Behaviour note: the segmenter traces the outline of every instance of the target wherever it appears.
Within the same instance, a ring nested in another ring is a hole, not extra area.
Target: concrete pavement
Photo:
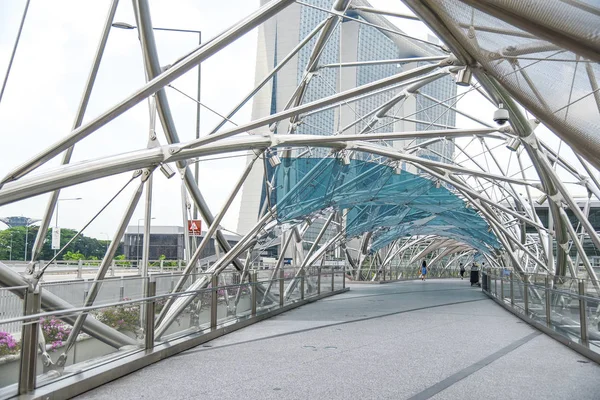
[[[127,398],[132,399],[316,399],[565,399],[600,399],[600,366],[532,328],[488,299],[478,288],[471,288],[466,280],[430,280],[402,282],[383,285],[353,285],[350,292],[310,304],[235,332],[160,362],[84,394],[81,399]]]

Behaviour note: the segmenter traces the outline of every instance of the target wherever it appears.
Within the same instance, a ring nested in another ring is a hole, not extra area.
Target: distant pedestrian
[[[465,279],[464,278],[464,274],[466,270],[463,264],[464,263],[460,263],[460,272],[461,280]]]
[[[425,260],[423,260],[421,268],[421,277],[422,281],[424,281],[426,280],[427,270],[427,265]]]

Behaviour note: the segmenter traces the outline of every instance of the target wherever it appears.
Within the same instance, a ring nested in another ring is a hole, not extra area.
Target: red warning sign
[[[188,231],[189,235],[193,235],[200,236],[201,234],[201,220],[189,220],[188,223]]]

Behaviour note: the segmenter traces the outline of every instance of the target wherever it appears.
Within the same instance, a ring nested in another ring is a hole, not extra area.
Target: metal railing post
[[[18,390],[19,394],[25,394],[35,389],[37,373],[36,374],[37,362],[38,344],[39,322],[37,318],[28,323],[23,325],[21,336],[21,357],[19,375]],[[24,315],[34,315],[40,312],[41,304],[41,287],[38,286],[37,292],[28,288],[25,292],[24,303]]]
[[[305,271],[303,268],[300,272],[300,296],[301,300],[304,300],[305,296]]]
[[[124,276],[121,276],[120,283],[119,291],[119,295],[120,301],[123,301],[125,296],[124,295]]]
[[[284,287],[285,283],[284,278],[284,270],[282,267],[279,271],[279,303],[280,307],[283,307],[284,303]]]
[[[581,344],[586,347],[589,345],[588,340],[587,317],[585,307],[586,302],[584,297],[585,295],[585,281],[581,279],[578,283],[579,301],[580,323]]]
[[[552,326],[551,325],[551,298],[550,283],[549,278],[547,275],[545,278],[545,294],[546,322],[548,327]]]
[[[498,298],[498,286],[497,281],[498,283],[498,277],[496,273],[496,271],[494,271],[494,289],[495,297]]]
[[[252,316],[256,316],[257,306],[257,290],[258,274],[256,270],[254,270],[251,274],[251,314]]]
[[[342,273],[343,271],[342,280],[342,288],[345,289],[346,285],[345,286],[346,275],[345,270],[346,272],[346,266],[344,262]]]
[[[216,329],[217,323],[217,314],[218,292],[217,294],[218,286],[218,276],[213,274],[211,284],[211,321],[210,325],[212,330]]]
[[[510,301],[511,307],[514,307],[514,278],[513,271],[511,271],[510,274]]]
[[[145,338],[144,340],[146,349],[152,349],[154,346],[154,341],[155,337],[154,333],[155,319],[155,301],[154,296],[156,296],[156,281],[150,279],[147,283],[146,297],[151,299],[147,301],[145,309]]]
[[[320,295],[321,293],[321,267],[318,267],[317,269],[318,273],[317,280],[317,295]]]
[[[331,291],[334,292],[335,290],[335,271],[332,265],[331,270],[331,276],[332,274],[331,283]]]
[[[524,290],[523,296],[524,300],[524,309],[525,315],[529,317],[529,276],[525,273],[523,278]]]

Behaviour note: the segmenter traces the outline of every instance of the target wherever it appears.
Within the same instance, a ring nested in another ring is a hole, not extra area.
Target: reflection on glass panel
[[[542,324],[546,324],[546,299],[545,287],[538,284],[530,286],[529,306],[529,310],[532,317]]]
[[[585,309],[587,325],[587,329],[589,341],[589,348],[596,353],[600,353],[600,310],[599,308],[600,304],[594,298],[593,300],[588,297],[586,300]]]
[[[144,297],[144,278],[136,277],[122,278],[107,278],[102,281],[97,281],[99,289],[94,302],[95,305],[99,305],[113,303],[125,300],[136,300]],[[52,293],[59,297],[74,307],[82,307],[85,299],[96,281],[90,280],[84,280],[82,281],[52,282],[41,284],[42,290]]]
[[[502,277],[503,283],[503,290],[502,297],[505,302],[510,303],[510,276],[504,276]]]
[[[248,317],[251,315],[252,305],[252,289],[250,284],[244,284],[236,286],[229,288],[230,298],[230,308],[233,319],[243,319]]]
[[[516,279],[515,278],[514,285],[514,304],[516,309],[522,312],[524,311],[524,297],[523,295],[524,287],[522,282]]]
[[[286,299],[285,297],[286,304],[299,300],[301,296],[300,291],[300,285],[299,278],[289,278],[284,280],[285,287]]]
[[[317,295],[318,289],[318,273],[315,269],[315,271],[311,271],[306,273],[305,278],[305,298]]]
[[[192,298],[192,300],[182,312],[177,317],[173,323],[168,328],[161,338],[156,338],[157,342],[170,340],[185,334],[190,334],[210,328],[210,322],[211,318],[210,314],[211,310],[212,295],[210,289],[203,289],[194,294],[181,296],[180,299],[187,299]],[[158,317],[166,301],[158,301],[155,310]]]
[[[321,293],[328,293],[332,291],[331,289],[332,287],[331,283],[332,279],[332,271],[331,269],[327,269],[323,268],[321,272]]]
[[[120,349],[113,347],[86,333],[80,332],[71,348],[67,348],[67,341],[73,327],[58,316],[45,317],[40,319],[40,328],[39,345],[45,349],[44,353],[39,353],[37,359],[37,387],[43,386],[54,381],[65,378],[91,365],[110,360],[129,354],[133,351],[139,351],[142,347],[143,340],[140,325],[140,303],[134,303],[100,308],[92,311],[87,315],[87,319],[96,319],[126,336],[130,337],[138,345],[125,346]],[[66,357],[65,368],[60,377],[54,370],[59,369],[57,362],[60,357]]]
[[[261,314],[269,311],[279,306],[279,280],[278,279],[270,281],[269,280],[260,282],[257,285],[257,314]]]

